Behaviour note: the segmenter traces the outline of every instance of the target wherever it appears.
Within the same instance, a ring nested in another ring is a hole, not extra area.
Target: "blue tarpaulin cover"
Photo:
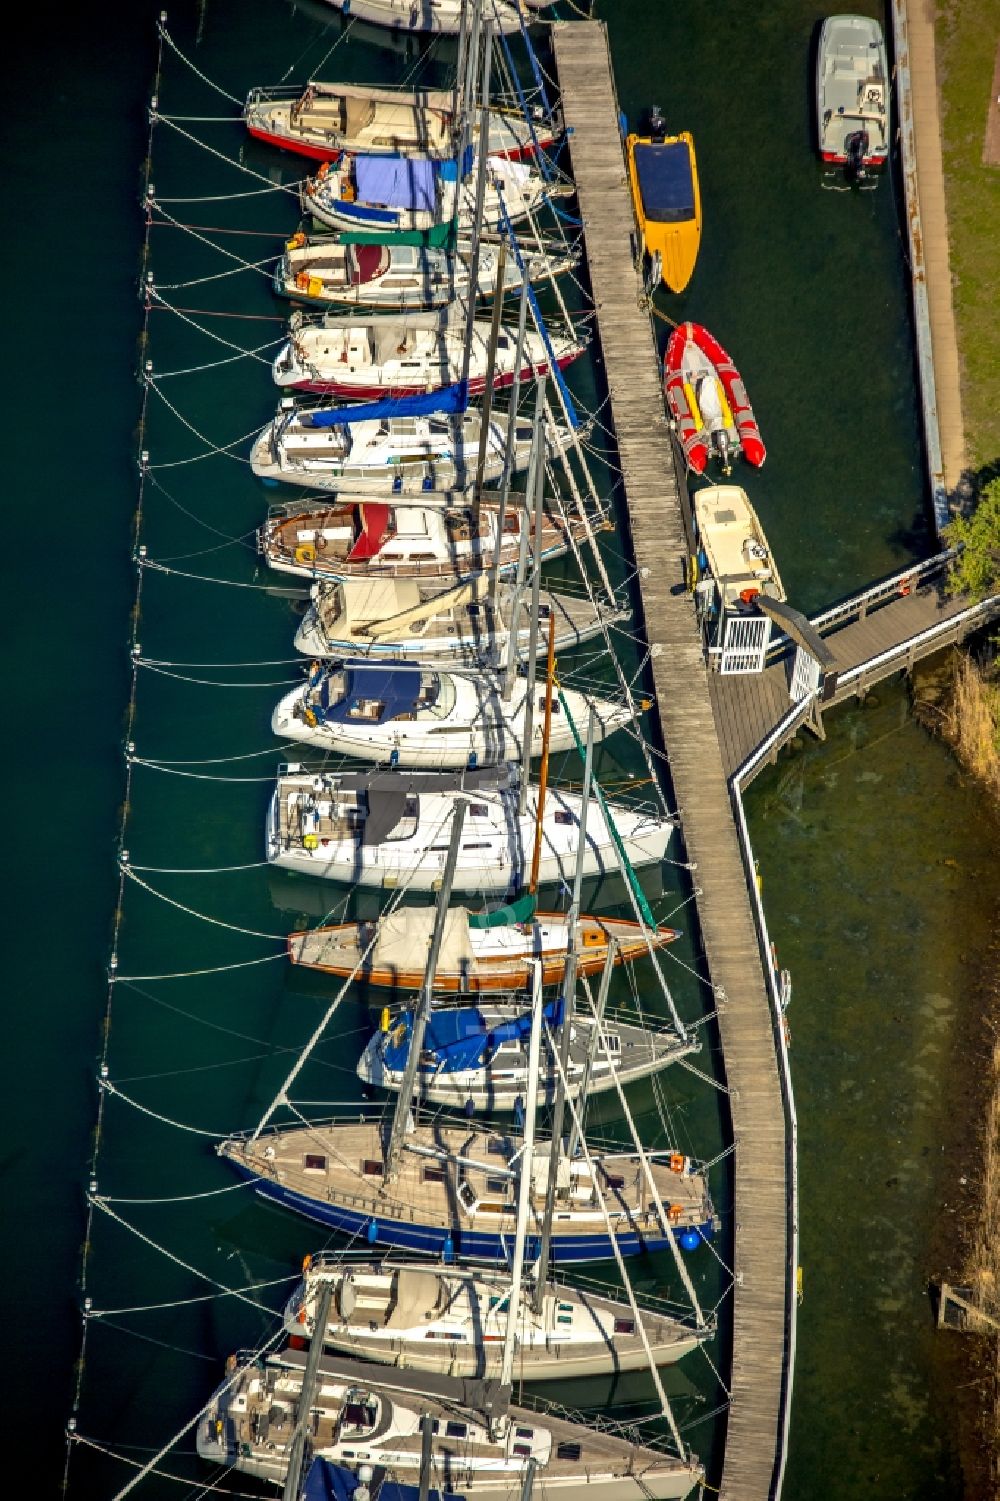
[[[643,210],[648,220],[659,222],[680,222],[694,217],[694,188],[689,147],[684,141],[654,145],[635,143],[634,157],[641,193]]]
[[[301,1501],[350,1501],[360,1482],[357,1474],[345,1467],[336,1465],[322,1458],[315,1458],[308,1471],[301,1492]],[[418,1501],[419,1486],[401,1484],[384,1480],[372,1491],[373,1501]],[[466,1501],[464,1496],[430,1489],[427,1501]]]
[[[321,694],[324,721],[331,723],[345,722],[351,718],[350,711],[358,699],[380,702],[382,707],[376,723],[381,723],[412,710],[420,693],[421,674],[418,668],[401,666],[385,667],[363,665],[349,666],[346,692],[339,702],[329,706],[329,678],[324,678]]]
[[[437,206],[438,162],[394,156],[365,155],[356,157],[354,165],[358,199],[361,203],[380,207],[433,212]]]
[[[530,1011],[492,1028],[483,1013],[476,1006],[431,1011],[424,1034],[423,1051],[434,1054],[445,1074],[481,1067],[487,1053],[504,1041],[525,1038],[529,1035],[531,1027]],[[397,1045],[392,1041],[393,1033],[386,1034],[383,1055],[387,1068],[401,1073],[405,1068],[414,1013],[402,1012],[397,1024],[404,1023],[405,1033]],[[560,1025],[563,1014],[563,1002],[560,997],[543,1008],[543,1018],[552,1028]]]
[[[392,417],[464,412],[468,408],[469,399],[468,382],[458,382],[441,390],[397,398],[388,398],[381,401],[351,404],[340,407],[319,409],[301,414],[314,427],[348,426],[353,423],[368,420],[379,420]]]

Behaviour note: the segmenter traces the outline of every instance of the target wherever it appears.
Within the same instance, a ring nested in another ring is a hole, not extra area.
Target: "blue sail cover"
[[[481,1011],[474,1006],[431,1011],[425,1031],[423,1051],[434,1055],[443,1073],[453,1073],[482,1067],[488,1054],[502,1042],[527,1038],[531,1028],[530,1011],[492,1028]],[[398,1020],[406,1029],[398,1044],[393,1041],[393,1033],[386,1034],[383,1051],[385,1065],[394,1072],[402,1072],[405,1068],[413,1022],[413,1012],[405,1011]],[[564,1009],[561,996],[544,1008],[543,1018],[552,1028],[561,1024]]]
[[[690,149],[686,142],[651,145],[637,143],[634,148],[634,157],[644,209],[647,219],[658,222],[677,222],[693,219],[695,211]]]
[[[308,1471],[301,1491],[301,1501],[350,1501],[360,1483],[358,1475],[346,1467],[336,1465],[322,1458],[315,1458]],[[384,1480],[372,1491],[373,1501],[419,1501],[419,1487]],[[428,1493],[428,1501],[466,1501],[464,1496],[432,1489]]]
[[[324,678],[321,691],[322,715],[323,722],[336,724],[349,721],[359,699],[379,702],[381,707],[376,723],[383,723],[412,710],[420,694],[421,674],[419,668],[402,666],[376,666],[344,664],[347,668],[347,684],[344,696],[331,706],[329,702],[329,677]]]
[[[362,155],[356,157],[354,163],[358,200],[363,204],[405,210],[434,212],[437,206],[437,187],[441,163],[398,156]]]
[[[315,428],[339,426],[348,426],[353,423],[402,416],[426,415],[440,413],[464,413],[469,405],[468,381],[461,381],[435,392],[427,392],[399,398],[387,398],[383,400],[303,412],[303,418],[308,418],[308,425]]]

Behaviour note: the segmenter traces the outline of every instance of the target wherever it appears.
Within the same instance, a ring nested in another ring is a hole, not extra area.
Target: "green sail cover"
[[[358,231],[346,231],[341,233],[340,239],[342,244],[370,245],[374,244],[397,245],[407,245],[428,248],[454,249],[457,239],[457,219],[436,225],[425,231],[378,231],[369,233]]]
[[[512,903],[488,913],[469,913],[468,924],[470,929],[482,930],[514,925],[530,921],[534,914],[537,906],[536,898],[530,894],[526,894]]]

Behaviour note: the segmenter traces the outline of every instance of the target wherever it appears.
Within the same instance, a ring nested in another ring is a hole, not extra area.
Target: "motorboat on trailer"
[[[295,648],[311,658],[355,658],[375,662],[392,662],[475,669],[504,662],[510,649],[523,661],[530,650],[531,624],[522,608],[515,584],[501,580],[492,598],[487,574],[478,574],[442,593],[438,586],[411,579],[348,580],[313,584],[312,601],[294,637]],[[551,616],[555,622],[555,649],[561,654],[602,633],[608,626],[627,618],[627,611],[580,596],[541,591],[540,619],[545,626]]]
[[[244,108],[244,120],[251,137],[316,160],[333,160],[344,151],[442,159],[454,157],[460,136],[452,91],[414,90],[311,80],[304,86],[256,87],[249,92]],[[539,107],[529,122],[521,111],[492,104],[489,113],[488,154],[517,160],[553,147],[559,134]],[[476,146],[480,132],[478,113],[472,119],[472,141]]]
[[[849,176],[862,180],[870,170],[883,167],[889,154],[889,86],[884,37],[878,22],[864,15],[842,14],[828,17],[823,23],[819,40],[816,77],[816,103],[819,152],[823,161],[844,166]]]
[[[491,912],[474,912],[462,906],[449,906],[435,972],[435,992],[473,994],[515,991],[529,985],[535,960],[541,963],[543,985],[561,984],[565,975],[571,927],[567,914],[536,910],[532,897]],[[289,961],[343,978],[355,976],[361,984],[383,988],[416,988],[421,984],[435,920],[435,908],[403,906],[372,921],[349,922],[294,932],[288,938]],[[588,976],[603,970],[610,956],[614,964],[631,963],[674,941],[680,934],[671,927],[645,928],[635,921],[582,915],[577,919],[574,934],[577,975]]]
[[[545,684],[536,683],[533,693],[524,677],[516,678],[506,699],[502,677],[493,672],[465,673],[438,671],[398,662],[378,664],[350,661],[313,663],[305,684],[284,695],[272,713],[273,733],[333,753],[395,766],[443,769],[529,760],[543,751]],[[586,726],[590,709],[594,708],[595,738],[598,742],[633,719],[629,706],[562,688],[575,725]],[[552,752],[574,749],[575,737],[558,698],[553,699],[549,742]],[[531,748],[525,749],[527,718],[532,709]]]
[[[402,32],[427,32],[458,35],[468,23],[466,0],[326,0],[329,4],[342,11],[344,15]],[[490,18],[497,30],[505,34],[517,32],[530,21],[530,9],[544,8],[553,0],[496,0],[492,0]]]
[[[281,1487],[300,1462],[301,1433],[306,1432],[309,1466],[300,1495],[332,1501],[372,1501],[371,1484],[382,1501],[419,1501],[423,1449],[428,1449],[429,1495],[440,1501],[464,1501],[464,1492],[481,1501],[507,1501],[522,1490],[526,1473],[535,1473],[547,1496],[576,1501],[680,1501],[705,1474],[694,1455],[681,1458],[608,1431],[537,1410],[509,1405],[509,1392],[484,1383],[376,1366],[339,1356],[316,1356],[291,1343],[278,1353],[237,1358],[197,1422],[196,1449],[200,1459]],[[423,1418],[430,1419],[425,1440]]]
[[[667,136],[662,116],[655,107],[650,113],[649,135],[629,134],[625,140],[626,158],[638,233],[640,255],[650,258],[649,285],[653,290],[661,281],[674,292],[683,292],[691,279],[699,250],[702,224],[701,198],[693,138],[689,132]]]
[[[524,511],[524,495],[510,494],[502,517],[496,500],[473,505],[469,493],[459,491],[387,499],[341,492],[326,504],[274,507],[258,533],[258,550],[274,570],[317,579],[372,578],[382,576],[435,581],[446,586],[491,569],[497,561],[501,577],[516,570],[524,530],[532,526]],[[554,501],[543,508],[539,560],[543,563],[566,554],[570,536],[581,542],[586,524],[576,517],[572,521],[554,513]],[[598,529],[607,524],[601,515],[590,523]]]
[[[388,1365],[479,1379],[495,1379],[500,1375],[502,1350],[510,1316],[510,1278],[484,1267],[443,1266],[384,1256],[379,1261],[321,1253],[305,1258],[302,1279],[285,1306],[284,1321],[289,1338],[320,1339],[325,1348]],[[649,1364],[630,1304],[605,1288],[550,1280],[545,1287],[540,1311],[534,1311],[531,1289],[521,1291],[516,1326],[516,1372],[521,1381],[544,1381],[644,1369]],[[674,1364],[714,1332],[708,1321],[700,1327],[661,1301],[637,1298],[643,1327],[656,1365]],[[325,1328],[317,1329],[321,1291],[332,1292]]]
[[[387,1125],[383,1120],[284,1127],[253,1136],[228,1138],[217,1146],[218,1154],[261,1195],[337,1231],[365,1238],[371,1245],[507,1263],[517,1227],[516,1189],[523,1145],[519,1134],[468,1122],[453,1124],[444,1117],[406,1133],[396,1175],[388,1182],[383,1174]],[[552,1220],[551,1259],[557,1266],[614,1258],[609,1230],[624,1257],[668,1249],[672,1239],[689,1229],[709,1239],[719,1227],[703,1170],[692,1158],[674,1149],[645,1149],[645,1164],[636,1150],[614,1149],[596,1151],[591,1147],[584,1157],[557,1157],[558,1209]],[[531,1157],[526,1262],[536,1261],[549,1176],[550,1140],[536,1136]]]
[[[447,247],[460,229],[470,233],[476,221],[476,162],[465,176],[460,175],[458,161],[428,161],[397,156],[344,153],[334,162],[321,162],[316,174],[305,179],[300,190],[301,210],[329,228],[382,236],[401,233],[427,235],[426,243]],[[567,195],[572,189],[570,184],[550,182],[534,167],[503,157],[488,157],[481,229],[499,231],[505,218],[515,222],[538,210],[546,199]]]
[[[562,370],[580,356],[586,347],[572,329],[526,330],[519,363],[517,327],[501,323],[494,340],[490,319],[474,319],[470,337],[464,320],[432,314],[415,314],[402,319],[382,316],[366,323],[341,321],[329,315],[308,322],[294,314],[289,339],[278,352],[271,367],[276,386],[288,392],[306,392],[362,400],[408,395],[440,389],[465,378],[472,398],[484,394],[491,365],[493,390],[509,388],[516,378],[523,383],[549,373],[551,360]]]
[[[253,473],[264,479],[305,486],[314,490],[369,490],[376,494],[457,488],[471,484],[477,472],[483,414],[480,409],[429,411],[427,415],[369,416],[371,405],[298,405],[291,397],[282,398],[275,416],[252,442],[250,460]],[[487,483],[500,477],[506,460],[508,414],[495,411],[490,414],[482,476]],[[530,419],[516,417],[512,464],[515,471],[527,465],[534,430]],[[548,420],[543,431],[547,458],[566,450],[575,438],[570,427]]]
[[[765,463],[766,451],[739,371],[721,344],[701,325],[687,321],[674,329],[667,343],[664,371],[665,393],[687,463],[696,474],[703,473],[710,458],[718,458],[725,474],[731,473],[731,457],[741,451],[749,464],[759,468]]]
[[[490,895],[514,894],[527,885],[541,812],[538,884],[570,883],[577,865],[582,795],[549,785],[544,795],[536,783],[528,783],[522,811],[518,767],[468,769],[460,773],[400,771],[323,772],[291,764],[279,768],[268,811],[265,842],[267,862],[282,868],[355,886],[433,891],[440,882],[448,852],[447,832],[458,801],[468,804],[464,833],[457,855],[455,889]],[[674,823],[653,806],[600,802],[591,798],[587,809],[586,846],[580,859],[584,878],[617,874],[621,850],[632,867],[658,864],[666,853]]]
[[[274,292],[315,308],[349,309],[358,307],[398,311],[444,308],[457,298],[467,297],[472,273],[472,245],[460,236],[454,250],[397,243],[368,243],[360,236],[355,243],[349,235],[329,234],[310,237],[300,230],[287,241],[274,273]],[[580,253],[543,243],[540,249],[521,252],[530,282],[536,282],[565,273],[578,263]],[[481,238],[475,293],[481,299],[493,298],[500,269],[498,241]],[[507,257],[502,267],[504,290],[514,292],[521,286],[521,272],[514,257]]]
[[[528,1076],[528,1044],[532,1016],[522,1000],[497,997],[474,1005],[451,1003],[433,1005],[423,1032],[413,1094],[421,1103],[457,1110],[510,1113],[524,1105]],[[610,1014],[595,1031],[595,1019],[576,1012],[570,1025],[569,1057],[565,1067],[566,1092],[575,1099],[585,1087],[588,1098],[649,1076],[698,1049],[698,1042],[689,1036],[682,1038],[675,1029],[640,1024],[637,1015]],[[403,1086],[415,1020],[415,1009],[387,1010],[357,1064],[357,1076],[367,1085],[395,1092]],[[553,1104],[561,1074],[550,1047],[545,1049],[537,1080],[539,1103]],[[556,999],[544,1008],[543,1019],[553,1031],[562,1025],[562,999]]]

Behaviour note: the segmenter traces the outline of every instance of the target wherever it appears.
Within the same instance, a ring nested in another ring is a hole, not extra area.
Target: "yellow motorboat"
[[[670,137],[663,132],[659,110],[651,111],[650,136],[627,135],[626,150],[630,182],[642,250],[659,270],[659,278],[673,291],[682,292],[690,280],[698,254],[702,226],[700,193],[693,139],[689,132]]]

